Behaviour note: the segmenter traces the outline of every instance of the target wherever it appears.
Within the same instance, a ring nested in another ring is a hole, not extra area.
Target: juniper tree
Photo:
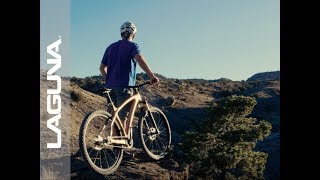
[[[264,120],[258,122],[256,118],[249,117],[253,110],[253,109],[257,102],[254,97],[234,96],[229,96],[217,102],[213,102],[208,109],[208,117],[203,121],[198,126],[194,131],[185,133],[182,147],[187,159],[190,163],[191,173],[197,177],[220,179],[263,179],[263,174],[268,154],[263,152],[258,152],[254,150],[257,141],[261,141],[271,133],[271,124]]]

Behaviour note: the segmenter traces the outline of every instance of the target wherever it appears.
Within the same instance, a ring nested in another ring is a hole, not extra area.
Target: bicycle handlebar
[[[147,81],[143,83],[135,86],[127,86],[127,88],[139,88],[145,85],[150,84],[152,83],[149,81]],[[104,88],[101,88],[94,91],[97,93],[102,92],[103,92],[108,89]]]
[[[143,83],[135,86],[128,86],[128,88],[139,88],[145,85],[150,84],[152,83],[149,81],[147,81]]]

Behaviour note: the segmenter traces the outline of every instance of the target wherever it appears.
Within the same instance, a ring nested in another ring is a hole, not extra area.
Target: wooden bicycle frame
[[[118,108],[113,103],[109,93],[107,93],[108,99],[109,100],[112,107],[113,113],[111,125],[111,130],[109,138],[110,142],[118,144],[127,145],[128,145],[127,141],[125,140],[129,140],[131,138],[131,134],[130,128],[131,128],[135,112],[138,104],[142,102],[142,98],[139,92],[135,89],[134,88],[135,94],[122,103]],[[119,116],[119,112],[130,102],[132,102],[127,121],[129,121],[129,125],[125,129],[123,124]],[[122,136],[113,136],[113,130],[115,122],[119,128],[122,134]],[[159,133],[158,127],[157,127],[151,112],[150,114],[151,118],[154,126],[156,130],[156,133]],[[146,109],[150,109],[148,103],[142,103],[144,104]]]
[[[118,123],[116,124],[121,127],[119,127],[123,136],[113,136],[114,138],[118,137],[125,138],[129,138],[130,128],[131,127],[134,115],[134,113],[138,104],[142,99],[140,94],[138,93],[132,96],[121,104],[118,108],[114,106],[114,105],[112,102],[113,113],[114,111],[111,124],[111,135],[110,133],[111,137],[113,132],[114,123]],[[124,129],[124,125],[121,121],[119,115],[119,113],[123,107],[130,103],[131,102],[132,102],[130,110],[127,121],[129,121],[129,126]]]

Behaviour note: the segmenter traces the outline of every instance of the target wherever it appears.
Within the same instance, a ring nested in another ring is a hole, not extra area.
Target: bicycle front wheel
[[[80,128],[79,139],[79,144],[84,160],[89,167],[96,172],[102,175],[108,175],[112,173],[117,169],[121,162],[123,154],[123,150],[124,149],[105,145],[107,144],[107,138],[110,134],[111,130],[110,131],[111,123],[111,115],[104,110],[97,110],[87,115],[83,121]],[[115,124],[114,126],[113,135],[121,135],[119,128]]]
[[[151,107],[145,114],[144,116],[140,118],[139,128],[141,141],[143,146],[144,151],[153,159],[156,160],[162,159],[166,154],[169,147],[170,147],[171,141],[171,132],[170,128],[169,123],[165,115],[160,109],[153,107]],[[159,133],[156,132],[156,128],[158,128],[159,132]],[[154,119],[154,124],[152,119],[152,118]]]

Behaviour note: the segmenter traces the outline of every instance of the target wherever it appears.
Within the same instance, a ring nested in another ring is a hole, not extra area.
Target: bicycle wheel
[[[123,150],[124,149],[106,145],[106,138],[110,135],[111,119],[111,115],[104,110],[97,110],[87,115],[81,125],[80,129],[79,140],[79,144],[82,155],[85,161],[90,168],[96,172],[102,175],[108,175],[112,173],[117,169],[121,162],[123,154]],[[113,135],[121,135],[119,128],[116,128],[116,125],[114,125]]]
[[[144,116],[140,118],[139,128],[141,141],[143,146],[144,151],[153,159],[156,160],[162,159],[165,156],[168,149],[171,143],[171,132],[169,124],[167,119],[165,115],[160,109],[153,107],[148,111],[147,110]],[[156,133],[156,129],[152,122],[151,115],[150,117],[151,113],[155,121],[156,126],[158,127],[159,133],[159,134]]]

